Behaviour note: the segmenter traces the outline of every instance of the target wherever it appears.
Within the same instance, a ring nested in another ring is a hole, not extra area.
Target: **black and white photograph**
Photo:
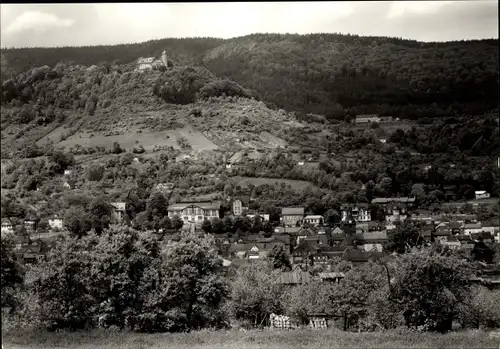
[[[341,349],[500,348],[500,225],[499,4],[496,0],[427,1],[154,2],[104,3],[0,3],[1,307],[1,349]]]

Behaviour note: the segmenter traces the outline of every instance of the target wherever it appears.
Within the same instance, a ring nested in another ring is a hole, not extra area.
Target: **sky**
[[[446,41],[491,38],[498,39],[498,2],[494,0],[456,1],[404,1],[364,2],[360,1],[316,2],[274,2],[225,3],[221,2],[197,3],[129,3],[69,4],[0,4],[1,22],[1,47],[36,47],[108,45],[139,42],[170,37],[208,37],[230,38],[256,33],[347,33],[366,36],[386,36],[425,41]]]

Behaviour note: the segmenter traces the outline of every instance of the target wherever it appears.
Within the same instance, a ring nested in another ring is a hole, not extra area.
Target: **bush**
[[[225,80],[219,80],[213,81],[208,83],[200,89],[199,94],[199,99],[207,99],[211,97],[222,97],[220,96],[235,97],[252,98],[253,94],[249,91],[245,89],[233,81],[224,79]]]

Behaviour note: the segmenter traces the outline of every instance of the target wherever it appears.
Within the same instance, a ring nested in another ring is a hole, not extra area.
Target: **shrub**
[[[207,99],[211,97],[218,97],[222,96],[233,97],[237,97],[252,98],[253,94],[249,91],[245,89],[233,81],[224,79],[225,80],[219,80],[213,81],[208,83],[200,89],[199,94],[199,99]]]

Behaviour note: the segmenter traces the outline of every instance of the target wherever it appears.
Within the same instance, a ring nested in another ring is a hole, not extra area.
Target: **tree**
[[[452,251],[439,245],[429,248],[422,248],[414,251],[410,254],[398,256],[394,264],[395,268],[393,274],[394,282],[391,286],[391,298],[401,310],[407,326],[416,328],[422,326],[430,331],[445,332],[450,331],[453,321],[456,317],[458,305],[464,302],[468,293],[469,279],[472,271],[468,262],[454,254]]]
[[[118,142],[114,142],[113,144],[112,153],[117,154],[119,154],[123,152],[123,150]]]
[[[42,324],[51,329],[63,328],[76,329],[88,328],[92,325],[96,302],[91,287],[92,255],[88,252],[91,245],[95,244],[95,235],[78,240],[66,239],[56,245],[48,254],[48,260],[38,264],[30,269],[26,277],[27,285],[37,296],[40,307],[39,317]]]
[[[396,226],[396,229],[390,230],[388,232],[388,239],[386,248],[389,252],[393,252],[402,253],[409,252],[414,247],[423,245],[425,241],[421,235],[420,228],[408,221],[404,221]]]
[[[64,224],[66,228],[72,235],[76,237],[81,238],[92,228],[92,223],[90,218],[83,208],[84,207],[78,206],[74,206],[69,208],[64,217]]]
[[[23,271],[21,266],[17,262],[13,251],[14,243],[12,235],[1,233],[1,305],[2,309],[9,308],[11,312],[15,311],[19,302],[16,296],[18,293],[23,281]]]
[[[278,269],[284,271],[290,271],[292,267],[289,255],[285,248],[285,245],[280,244],[274,246],[268,257],[271,261],[274,269]]]
[[[324,218],[325,224],[328,226],[333,226],[338,223],[339,223],[341,218],[337,211],[333,209],[330,209],[325,213]]]
[[[95,164],[88,167],[86,173],[86,177],[88,181],[101,181],[104,176],[104,172],[105,170],[103,166]]]
[[[145,320],[154,319],[161,330],[179,331],[199,329],[206,327],[219,327],[224,326],[226,320],[221,308],[229,293],[229,286],[223,276],[222,261],[212,249],[213,240],[207,237],[200,237],[195,234],[188,233],[181,236],[181,240],[177,242],[171,242],[164,246],[159,273],[159,283],[152,295],[147,311],[139,317]]]
[[[261,231],[263,230],[264,226],[262,222],[262,219],[260,215],[255,215],[253,219],[252,226],[251,230],[253,234],[257,234]]]
[[[334,307],[344,319],[344,330],[348,329],[352,326],[358,326],[360,319],[366,317],[371,303],[375,301],[373,295],[377,292],[384,292],[384,288],[388,286],[383,267],[377,264],[370,262],[357,268],[352,268],[345,272],[345,277],[333,290],[331,298]]]
[[[73,154],[69,153],[66,153],[62,150],[57,150],[49,157],[50,161],[54,162],[58,167],[59,171],[57,172],[61,173],[69,167],[74,165],[75,164],[75,160]]]
[[[236,277],[232,284],[232,293],[231,297],[230,310],[232,314],[236,319],[244,321],[252,326],[262,326],[269,317],[270,313],[280,313],[282,309],[281,299],[282,291],[280,285],[276,282],[279,276],[280,271],[273,268],[270,262],[266,261],[256,261],[256,262],[238,269]],[[247,286],[252,284],[252,288]]]
[[[211,233],[214,234],[218,235],[219,234],[223,234],[224,232],[224,224],[222,220],[220,218],[216,217],[212,219],[211,224]]]
[[[179,230],[183,227],[184,223],[179,216],[175,215],[173,216],[171,221],[172,223],[172,227],[173,229],[178,231]]]
[[[331,313],[333,312],[331,300],[334,292],[332,284],[319,281],[320,280],[314,280],[311,282],[306,284],[302,284],[284,291],[282,298],[283,306],[285,312],[288,316],[292,316],[298,318],[302,324],[307,325],[309,322],[309,317],[311,314],[326,313]]]
[[[92,201],[89,207],[89,212],[88,212],[90,219],[92,223],[92,227],[96,232],[97,234],[101,234],[103,230],[109,227],[112,212],[112,208],[110,204],[106,202],[103,197],[98,197]]]
[[[206,219],[202,222],[201,229],[206,233],[210,233],[212,230],[212,224],[210,220]]]
[[[493,262],[495,255],[495,251],[491,247],[484,243],[483,239],[481,237],[474,245],[474,246],[471,252],[471,257],[472,255],[473,260],[488,263],[493,263]]]

